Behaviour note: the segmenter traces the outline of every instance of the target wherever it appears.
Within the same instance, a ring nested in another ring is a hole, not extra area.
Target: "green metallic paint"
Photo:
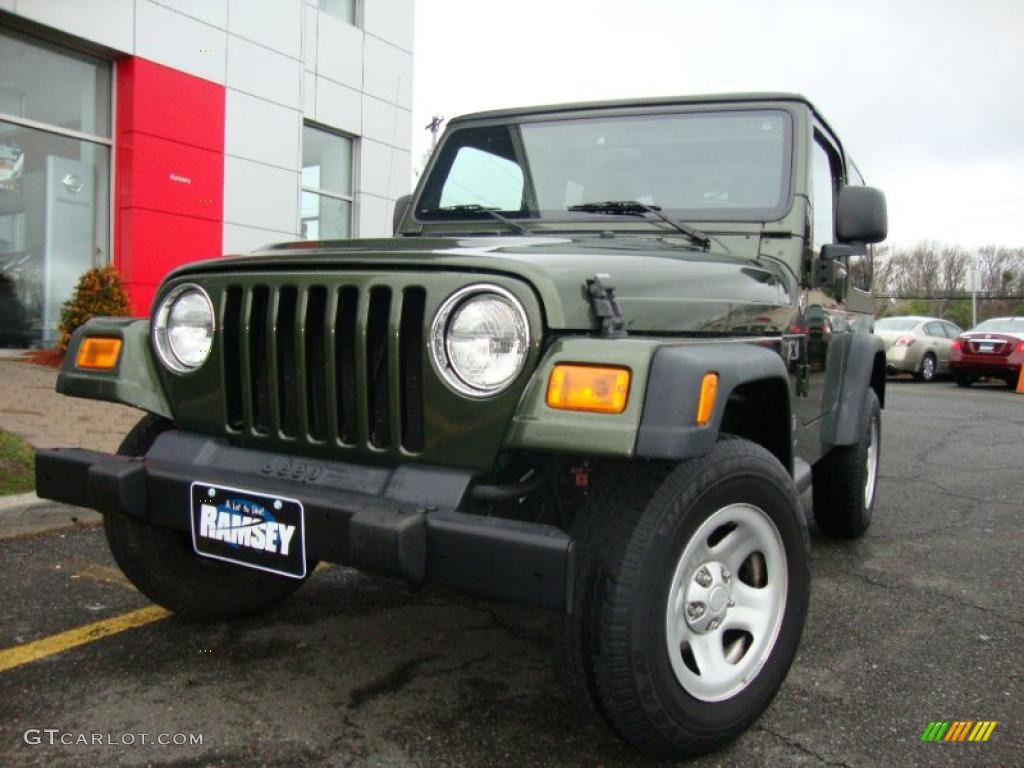
[[[565,336],[559,338],[550,346],[525,391],[520,405],[510,426],[505,445],[511,449],[553,452],[583,452],[594,455],[629,457],[634,454],[637,433],[642,416],[649,366],[654,353],[664,342],[654,339],[628,338],[611,340],[598,338]],[[630,390],[626,407],[622,414],[605,414],[553,409],[546,404],[546,390],[551,371],[557,363],[578,363],[603,364],[628,367],[631,372]]]
[[[204,434],[224,434],[236,445],[304,456],[385,464],[416,462],[475,469],[490,468],[528,380],[539,358],[545,323],[535,294],[524,281],[502,275],[406,270],[398,272],[361,270],[342,271],[334,270],[238,271],[203,274],[200,270],[180,271],[162,286],[157,301],[180,282],[195,282],[207,289],[223,328],[223,313],[228,286],[266,285],[271,289],[294,285],[302,296],[303,289],[317,285],[358,287],[362,302],[374,286],[386,286],[397,292],[414,285],[426,288],[423,339],[429,339],[430,325],[438,308],[449,295],[467,284],[489,282],[511,291],[525,307],[531,328],[530,347],[523,372],[508,390],[487,398],[469,399],[451,390],[435,372],[424,350],[423,387],[426,445],[421,453],[409,453],[393,439],[388,449],[377,448],[369,443],[365,399],[356,408],[362,419],[358,444],[346,444],[335,438],[316,440],[307,436],[302,414],[298,438],[283,435],[272,422],[270,435],[227,427],[222,336],[218,335],[209,359],[197,372],[181,375],[162,369],[159,375],[167,392],[176,421],[180,428]],[[399,322],[394,301],[389,325],[394,332]],[[392,344],[391,365],[397,366],[397,355]],[[302,389],[303,365],[297,365]],[[365,351],[358,340],[356,353]],[[276,379],[272,369],[269,381]]]
[[[444,271],[510,276],[525,280],[538,292],[545,312],[548,329],[590,331],[594,325],[582,287],[596,272],[609,275],[607,282],[614,286],[629,332],[672,333],[723,332],[748,323],[750,317],[795,303],[793,281],[773,259],[755,261],[759,239],[756,232],[721,238],[726,248],[709,254],[692,248],[683,237],[661,236],[659,230],[648,227],[645,238],[639,233],[611,238],[599,236],[482,236],[441,239],[402,238],[284,246],[248,256],[201,263],[176,272],[173,278],[258,269],[272,281],[279,270],[320,272],[370,269],[385,283],[411,271]]]
[[[126,404],[171,419],[173,411],[164,391],[157,365],[151,352],[148,319],[135,319],[100,317],[88,321],[74,334],[58,378],[56,388],[59,393],[71,396]],[[115,370],[108,372],[80,369],[75,366],[78,348],[83,338],[87,336],[119,338],[123,341],[119,362]]]

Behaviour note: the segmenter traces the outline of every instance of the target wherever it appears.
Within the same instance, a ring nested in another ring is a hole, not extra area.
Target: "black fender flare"
[[[838,383],[839,391],[835,407],[821,419],[820,436],[821,442],[828,446],[842,446],[856,444],[861,438],[861,426],[867,388],[875,389],[880,405],[884,409],[885,395],[885,349],[882,339],[872,334],[864,333],[846,334],[846,361],[841,379]]]
[[[645,402],[636,445],[636,456],[643,458],[680,460],[700,456],[710,451],[718,439],[725,410],[731,394],[737,387],[754,382],[777,382],[785,396],[779,407],[784,408],[786,457],[783,461],[787,471],[792,472],[792,407],[788,372],[781,355],[774,349],[747,342],[701,342],[687,345],[665,346],[656,351],[649,371]],[[703,376],[710,372],[718,373],[718,390],[710,420],[703,427],[695,424]]]

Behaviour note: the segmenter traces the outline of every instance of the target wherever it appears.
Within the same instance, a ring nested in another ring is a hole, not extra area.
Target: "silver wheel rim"
[[[785,549],[775,524],[762,509],[746,503],[722,507],[707,518],[687,543],[675,569],[668,594],[666,614],[666,640],[669,659],[678,682],[687,693],[702,701],[720,701],[736,695],[754,680],[773,650],[784,617],[788,588],[788,573]]]
[[[935,364],[934,359],[930,356],[926,356],[923,363],[923,369],[922,373],[925,380],[931,380],[934,375]]]
[[[870,509],[873,503],[873,497],[875,492],[879,457],[879,448],[878,421],[872,417],[869,430],[866,463],[866,475],[864,491],[865,508]]]

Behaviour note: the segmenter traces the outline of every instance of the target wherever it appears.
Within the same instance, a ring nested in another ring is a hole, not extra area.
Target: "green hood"
[[[542,300],[548,326],[553,329],[587,330],[595,327],[582,286],[596,274],[607,275],[606,283],[615,287],[622,313],[631,332],[719,332],[777,325],[768,314],[793,305],[789,285],[781,269],[769,260],[756,261],[731,255],[693,250],[671,239],[632,237],[575,237],[539,236],[496,236],[445,238],[402,238],[292,243],[269,247],[253,254],[191,264],[176,271],[172,277],[226,271],[392,267],[413,270],[448,270],[480,273],[483,281],[487,272],[511,275],[528,281]]]

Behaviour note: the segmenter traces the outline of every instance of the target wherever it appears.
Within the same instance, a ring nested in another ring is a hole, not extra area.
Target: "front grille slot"
[[[296,331],[296,308],[297,292],[295,286],[286,286],[279,291],[276,326],[276,357],[278,381],[278,413],[280,430],[285,436],[294,437],[298,431],[297,353],[295,341]]]
[[[363,284],[304,284],[299,281],[281,287],[229,285],[223,292],[221,332],[225,406],[224,418],[228,432],[241,432],[248,438],[322,444],[326,441],[347,449],[418,453],[424,451],[425,439],[423,396],[426,290],[418,285],[401,289]]]
[[[400,364],[399,381],[401,393],[401,439],[404,449],[413,452],[423,451],[424,446],[423,379],[422,363],[424,350],[423,329],[425,302],[425,289],[417,287],[404,290],[399,333],[399,354]]]
[[[224,352],[225,357],[224,380],[228,428],[236,431],[242,429],[244,416],[242,394],[242,379],[241,364],[242,360],[241,335],[241,327],[244,323],[242,312],[242,288],[238,286],[230,286],[226,292],[222,324],[223,328]]]
[[[370,433],[369,437],[372,445],[378,448],[388,448],[390,435],[388,346],[389,342],[388,324],[391,304],[391,292],[389,288],[375,286],[370,293],[366,335],[366,360],[368,421]]]
[[[327,430],[327,367],[325,341],[326,329],[327,292],[325,286],[316,286],[309,290],[305,321],[305,353],[307,420],[310,438],[318,441],[325,439]]]
[[[270,405],[270,380],[267,344],[267,328],[269,289],[265,286],[258,286],[252,291],[247,330],[249,341],[250,376],[252,391],[252,428],[256,433],[265,434],[269,433]]]
[[[343,444],[353,445],[357,442],[358,428],[356,382],[356,325],[358,306],[358,290],[351,286],[345,286],[339,292],[338,305],[336,315],[336,376],[339,436]]]

